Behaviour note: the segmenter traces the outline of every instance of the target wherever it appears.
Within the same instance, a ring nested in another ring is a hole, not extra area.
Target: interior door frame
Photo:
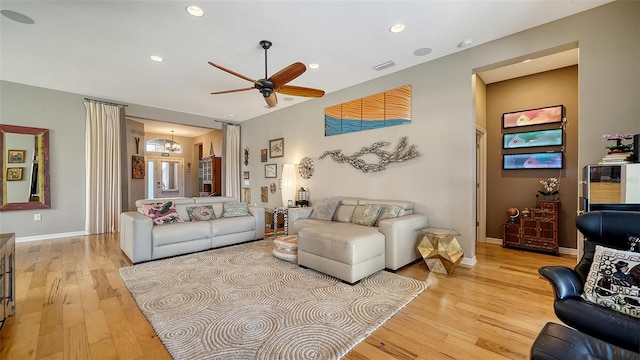
[[[486,199],[487,187],[486,181],[487,175],[487,147],[486,130],[476,124],[476,226],[476,243],[481,242],[486,242],[486,215],[487,203]]]

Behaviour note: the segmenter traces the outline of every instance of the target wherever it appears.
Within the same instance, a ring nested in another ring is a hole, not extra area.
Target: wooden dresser
[[[14,315],[15,309],[15,233],[9,233],[7,234],[0,234],[0,297],[1,301],[0,308],[0,332],[4,327],[5,321],[9,316]]]
[[[559,254],[558,247],[559,202],[560,201],[550,201],[540,200],[540,208],[536,209],[530,209],[530,216],[526,217],[521,216],[515,223],[507,223],[503,224],[503,246],[517,248],[534,250]]]

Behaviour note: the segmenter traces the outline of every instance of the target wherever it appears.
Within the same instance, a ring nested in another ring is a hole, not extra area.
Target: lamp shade
[[[282,187],[281,191],[282,197],[282,206],[285,207],[291,202],[292,204],[295,200],[296,195],[295,176],[295,164],[284,164],[282,174]]]

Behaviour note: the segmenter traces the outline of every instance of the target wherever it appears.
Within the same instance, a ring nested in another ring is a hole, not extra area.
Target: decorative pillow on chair
[[[640,253],[625,251],[603,247],[598,245],[595,250],[594,259],[586,281],[582,297],[589,302],[597,304],[628,315],[640,318]]]
[[[628,238],[629,251],[640,253],[640,236],[631,236],[631,234]]]
[[[206,221],[210,220],[215,219],[215,216],[213,208],[211,205],[206,205],[202,206],[187,207],[186,209],[188,214],[191,221]]]
[[[340,200],[336,198],[327,198],[319,201],[318,203],[314,204],[312,211],[309,217],[311,219],[316,219],[320,220],[331,221],[338,205],[340,204]]]
[[[223,204],[223,212],[222,217],[234,217],[249,216],[248,207],[247,203],[243,202],[227,202]]]
[[[163,203],[147,204],[142,204],[141,207],[144,215],[151,217],[154,225],[159,225],[172,223],[183,222],[176,210],[174,206],[172,201],[168,201]]]
[[[381,204],[369,204],[365,205],[359,205],[355,208],[352,219],[351,223],[368,226],[372,226],[376,221],[379,215],[381,208]]]
[[[381,207],[379,215],[375,223],[375,226],[379,226],[379,222],[382,220],[392,218],[398,217],[402,208],[398,206],[394,205],[381,205]]]

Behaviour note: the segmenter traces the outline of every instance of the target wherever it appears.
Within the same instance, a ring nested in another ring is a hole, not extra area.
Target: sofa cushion
[[[356,205],[349,205],[341,204],[339,205],[338,205],[332,218],[333,221],[347,223],[351,223],[352,219]]]
[[[600,305],[625,314],[640,318],[640,254],[633,252],[626,251],[603,247],[598,245],[595,251],[593,261],[586,280],[582,297],[589,302]]]
[[[355,224],[368,226],[372,226],[376,221],[379,215],[381,208],[381,204],[368,204],[366,205],[359,205],[355,208],[351,222]]]
[[[141,207],[144,215],[149,216],[153,220],[153,224],[156,225],[168,224],[172,223],[183,222],[182,218],[178,214],[174,206],[173,201],[166,201],[166,202],[150,204],[142,204]]]
[[[214,211],[212,205],[204,205],[202,206],[197,206],[187,207],[187,211],[190,221],[206,221],[210,220],[215,219]]]
[[[216,219],[211,221],[212,231],[214,237],[224,235],[239,233],[256,230],[255,227],[256,222],[253,216],[240,216],[238,217],[231,217]]]
[[[222,217],[228,218],[233,217],[238,217],[249,216],[247,203],[243,202],[225,202],[223,205],[223,212]]]
[[[212,235],[211,226],[209,222],[197,221],[172,224],[167,226],[154,226],[152,230],[152,239],[154,247],[191,241],[193,240],[210,239]]]
[[[314,204],[313,209],[309,217],[311,219],[315,219],[328,221],[332,220],[334,214],[338,205],[339,205],[340,200],[336,198],[326,198],[319,201],[318,203]]]
[[[375,226],[379,226],[379,222],[386,219],[398,217],[402,208],[396,205],[381,205],[380,213],[379,213],[378,217],[375,222]]]

